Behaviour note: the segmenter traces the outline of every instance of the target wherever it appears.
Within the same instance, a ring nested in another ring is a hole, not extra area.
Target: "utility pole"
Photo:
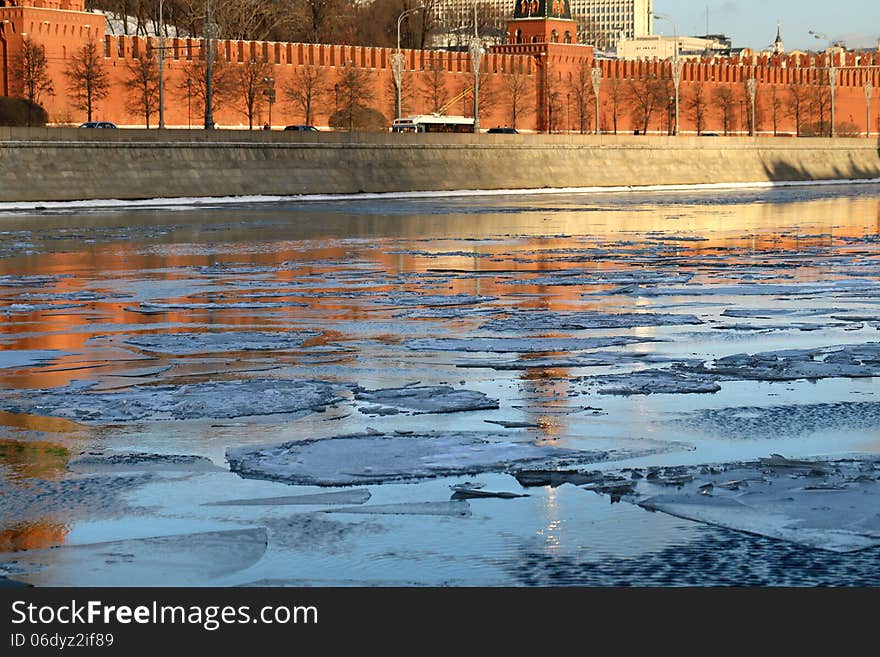
[[[866,137],[870,139],[871,133],[871,106],[873,87],[869,80],[865,85],[866,113]]]
[[[213,50],[211,40],[211,21],[210,0],[206,0],[205,34],[204,41],[206,52],[205,108],[204,121],[204,129],[209,130],[214,130],[213,107],[213,91],[212,66]]]

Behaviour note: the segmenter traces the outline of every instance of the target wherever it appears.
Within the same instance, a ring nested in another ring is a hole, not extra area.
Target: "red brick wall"
[[[43,100],[53,123],[78,123],[86,119],[83,112],[71,108],[64,72],[72,55],[92,37],[100,40],[113,88],[109,98],[98,103],[94,118],[124,125],[143,125],[143,117],[126,110],[124,82],[129,73],[125,65],[157,45],[155,39],[104,35],[104,16],[81,12],[82,0],[35,0],[27,7],[0,7],[0,55],[4,68],[0,91],[8,96],[14,87],[8,69],[25,35],[45,45],[56,95]],[[540,25],[530,24],[526,42],[495,47],[481,59],[481,123],[484,128],[511,122],[508,81],[514,69],[527,78],[530,90],[518,119],[519,128],[546,130],[551,120],[547,93],[554,89],[557,97],[552,121],[556,130],[579,129],[577,102],[569,81],[577,78],[581,69],[594,66],[592,47],[548,42],[551,28],[564,35],[565,21],[548,20],[544,26],[545,41],[540,41]],[[689,99],[701,83],[708,100],[704,131],[722,133],[722,115],[716,98],[718,88],[730,88],[736,105],[730,130],[739,134],[747,130],[748,101],[744,81],[753,76],[758,82],[758,133],[773,134],[772,96],[774,87],[781,106],[776,113],[776,128],[779,133],[795,133],[796,127],[788,109],[788,88],[790,84],[815,85],[829,63],[826,54],[815,57],[766,57],[688,62],[683,65],[681,89],[681,132],[692,133],[696,127]],[[322,81],[329,90],[312,121],[324,126],[336,108],[333,87],[339,81],[340,67],[349,62],[369,73],[374,106],[390,120],[395,112],[390,56],[394,50],[358,46],[218,41],[219,57],[237,66],[254,55],[272,63],[277,98],[272,111],[274,126],[303,122],[295,107],[285,97],[284,90],[299,67],[313,64],[325,72]],[[432,51],[406,51],[404,109],[407,114],[428,113],[431,68],[441,68],[446,97],[451,100],[474,83],[469,54]],[[871,116],[872,132],[880,132],[880,68],[880,52],[861,56],[857,64],[855,54],[847,53],[834,61],[839,69],[837,96],[837,124],[849,124],[864,133],[866,121],[865,82],[870,80],[876,90]],[[191,117],[188,107],[185,66],[188,59],[199,59],[201,40],[169,39],[166,43],[166,124],[172,126],[200,126],[203,121],[193,97]],[[613,130],[613,79],[626,96],[632,80],[671,76],[671,62],[596,60],[603,73],[600,97],[600,125],[604,132]],[[214,118],[220,127],[239,127],[248,125],[240,93],[218,106]],[[637,126],[630,103],[623,101],[617,112],[618,132],[632,132]],[[662,107],[651,116],[649,132],[668,132],[670,118]],[[466,98],[451,104],[446,113],[466,115],[472,110]],[[267,120],[268,107],[263,106],[256,119],[259,124]],[[594,126],[590,102],[588,126]]]

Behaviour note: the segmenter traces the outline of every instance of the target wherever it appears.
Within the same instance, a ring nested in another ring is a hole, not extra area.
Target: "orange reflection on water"
[[[53,547],[64,543],[69,529],[64,525],[43,520],[37,522],[19,523],[11,527],[0,529],[0,553],[21,551]]]

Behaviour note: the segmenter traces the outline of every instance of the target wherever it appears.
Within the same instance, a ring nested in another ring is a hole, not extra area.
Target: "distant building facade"
[[[652,35],[632,39],[626,38],[618,41],[616,50],[618,59],[635,60],[667,59],[675,56],[677,45],[679,57],[687,59],[717,56],[729,56],[731,51],[730,42],[723,37],[718,40],[714,34],[707,37],[669,37],[658,35]]]
[[[584,17],[595,24],[596,29],[605,36],[607,40],[606,47],[614,48],[622,36],[627,39],[633,39],[653,35],[653,0],[571,0],[571,11],[574,18]]]
[[[596,39],[602,41],[603,47],[613,48],[621,37],[633,39],[653,34],[653,0],[570,0],[568,5],[572,19],[584,19],[591,27]],[[461,34],[473,33],[474,0],[438,0],[434,6],[434,15],[441,28],[432,42],[439,46],[461,42]],[[505,22],[512,15],[521,10],[522,0],[476,0],[480,12],[496,17]]]

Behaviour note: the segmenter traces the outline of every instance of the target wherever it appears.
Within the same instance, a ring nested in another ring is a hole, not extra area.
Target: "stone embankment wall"
[[[873,139],[826,139],[690,137],[651,138],[627,136],[535,135],[404,135],[381,134],[170,131],[48,129],[38,130],[0,128],[0,202],[252,195],[336,194],[340,193],[663,185],[808,180],[880,179],[880,144]]]

